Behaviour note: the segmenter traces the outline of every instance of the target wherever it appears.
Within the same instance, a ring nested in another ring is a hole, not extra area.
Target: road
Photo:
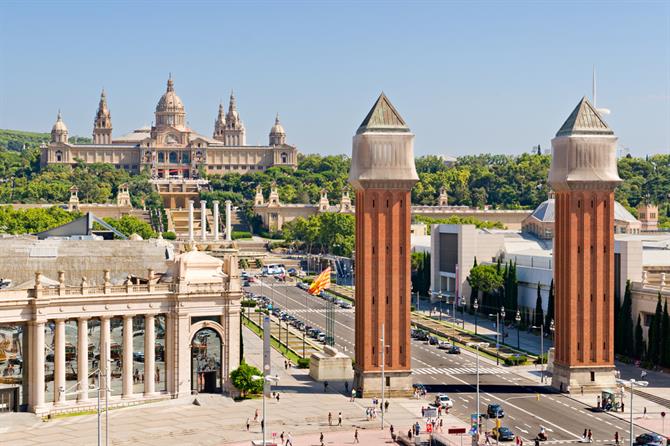
[[[629,437],[629,424],[606,413],[591,412],[586,406],[564,395],[558,394],[522,376],[515,374],[513,369],[480,361],[480,412],[485,413],[487,404],[497,403],[502,405],[506,413],[502,424],[527,441],[532,441],[542,425],[547,431],[550,440],[543,444],[553,444],[580,441],[584,429],[591,429],[595,443],[614,443],[614,432],[618,431],[622,440]],[[459,355],[450,355],[421,341],[412,340],[412,364],[415,383],[425,385],[428,391],[427,404],[438,393],[446,393],[455,401],[454,407],[450,412],[464,420],[469,420],[471,414],[476,412],[476,355],[465,350]],[[312,296],[294,285],[268,282],[264,284],[253,284],[248,291],[269,296],[276,304],[307,323],[325,331],[326,315],[326,301],[318,297]],[[335,308],[335,335],[336,347],[353,357],[354,349],[354,310]],[[638,435],[644,431],[636,426],[634,434]],[[489,430],[494,423],[489,421]]]

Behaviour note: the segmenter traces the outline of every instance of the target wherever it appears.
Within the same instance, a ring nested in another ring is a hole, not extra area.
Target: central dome
[[[184,112],[184,106],[181,100],[174,90],[174,82],[170,77],[167,82],[167,90],[164,94],[160,99],[156,107],[156,112]]]

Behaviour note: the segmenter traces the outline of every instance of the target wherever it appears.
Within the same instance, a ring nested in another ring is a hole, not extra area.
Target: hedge
[[[232,231],[231,236],[233,240],[242,239],[247,239],[252,238],[252,236],[251,232],[247,231]]]

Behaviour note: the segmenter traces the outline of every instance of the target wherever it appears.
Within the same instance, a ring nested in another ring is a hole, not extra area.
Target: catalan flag
[[[330,283],[331,269],[332,268],[328,267],[319,274],[314,280],[308,289],[308,293],[315,295],[319,294],[322,291],[330,287]]]

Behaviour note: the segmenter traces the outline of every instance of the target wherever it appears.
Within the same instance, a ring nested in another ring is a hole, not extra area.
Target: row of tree
[[[337,213],[319,213],[306,218],[299,217],[283,225],[282,232],[285,240],[304,246],[307,253],[327,253],[340,256],[351,257],[355,244],[355,224],[353,215]]]
[[[637,322],[634,326],[632,314],[632,294],[630,280],[626,285],[623,301],[619,305],[619,299],[615,299],[615,353],[631,358],[637,359],[665,367],[670,367],[670,317],[668,310],[667,298],[663,303],[659,291],[655,313],[650,317],[647,341],[645,342],[642,324],[642,316],[638,314]]]

